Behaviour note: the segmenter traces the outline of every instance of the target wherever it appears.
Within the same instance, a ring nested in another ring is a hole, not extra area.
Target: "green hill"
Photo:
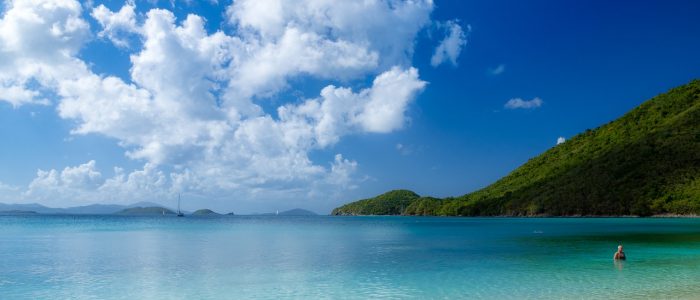
[[[221,214],[219,214],[209,209],[199,209],[192,213],[193,216],[217,216]]]
[[[160,207],[134,207],[132,208],[127,208],[115,213],[121,215],[164,215],[162,214],[168,215],[172,215],[176,213],[166,208]]]
[[[572,216],[577,215],[638,215],[645,216],[655,214],[700,214],[700,81],[696,80],[688,84],[675,88],[646,102],[614,121],[592,130],[588,130],[530,160],[505,177],[483,189],[458,197],[442,199],[410,197],[395,199],[396,203],[382,202],[384,206],[396,207],[400,204],[411,203],[400,213],[412,215],[460,215],[464,216],[495,215],[527,216],[542,215]],[[365,212],[365,206],[376,198],[351,203],[340,208],[353,207],[352,211]],[[386,214],[399,214],[395,209]]]
[[[416,199],[418,199],[419,195],[411,191],[405,190],[394,190],[373,198],[365,199],[350,203],[335,209],[332,211],[332,215],[388,215],[399,214]]]

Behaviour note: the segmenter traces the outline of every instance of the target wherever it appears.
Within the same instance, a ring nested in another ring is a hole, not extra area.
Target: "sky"
[[[700,1],[462,1],[398,0],[332,1],[328,0],[140,1],[5,0],[0,7],[0,203],[36,203],[60,208],[97,203],[127,204],[145,200],[174,207],[179,192],[185,209],[210,208],[220,212],[253,213],[301,207],[325,214],[340,204],[401,188],[436,197],[458,196],[486,186],[540,153],[585,130],[605,124],[657,94],[700,77]]]

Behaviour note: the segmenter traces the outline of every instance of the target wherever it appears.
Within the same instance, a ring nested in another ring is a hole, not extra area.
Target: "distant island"
[[[618,119],[595,129],[587,130],[531,159],[508,175],[483,189],[461,196],[442,199],[422,196],[407,190],[396,190],[371,198],[349,203],[333,210],[332,215],[415,215],[438,216],[612,216],[633,215],[640,216],[663,215],[700,215],[700,79],[688,84],[678,87],[647,101]]]
[[[0,211],[31,211],[40,214],[91,214],[96,215],[113,214],[128,208],[139,207],[161,207],[160,204],[149,202],[139,202],[129,205],[105,204],[95,204],[63,208],[54,208],[35,203],[27,204],[8,204],[0,203]]]
[[[220,216],[221,214],[215,212],[209,209],[199,209],[192,213],[193,216]]]
[[[138,216],[172,216],[176,215],[175,210],[168,208],[156,203],[150,202],[139,202],[129,205],[105,204],[95,204],[64,208],[54,208],[35,203],[27,204],[8,204],[0,203],[0,215],[58,214],[69,215],[122,215],[127,216],[131,215]],[[299,208],[279,212],[258,214],[256,213],[250,215],[269,215],[292,216],[317,216],[315,212]],[[235,216],[235,212],[229,212],[224,214],[218,213],[210,209],[203,208],[190,213],[184,211],[185,215],[200,217],[206,216],[210,217],[221,216]]]
[[[150,207],[139,207],[127,208],[120,211],[115,214],[122,215],[175,215],[176,213],[169,209],[157,206],[152,206]]]

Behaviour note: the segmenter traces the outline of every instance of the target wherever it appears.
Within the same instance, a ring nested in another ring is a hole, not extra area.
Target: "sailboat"
[[[178,193],[178,205],[177,216],[180,217],[184,217],[184,214],[181,212],[180,205],[181,200],[180,193]]]

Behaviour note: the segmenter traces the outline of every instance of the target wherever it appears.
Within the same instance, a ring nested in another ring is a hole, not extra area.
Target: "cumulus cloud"
[[[413,50],[413,42],[418,31],[429,23],[434,1],[429,0],[407,1],[349,1],[303,0],[292,1],[280,0],[240,0],[233,3],[227,10],[230,23],[238,25],[240,30],[246,31],[251,35],[258,36],[262,43],[279,41],[290,29],[294,29],[323,36],[332,41],[341,41],[365,47],[370,51],[380,54],[381,64],[385,67],[408,63]]]
[[[386,133],[402,128],[405,122],[405,113],[409,103],[425,86],[426,82],[420,80],[416,68],[405,70],[396,67],[376,77],[371,88],[365,89],[356,93],[347,88],[340,88],[333,86],[327,86],[321,92],[321,98],[309,100],[298,106],[288,106],[282,107],[277,111],[283,123],[289,123],[298,128],[307,126],[313,134],[313,144],[322,147],[334,144],[343,135],[354,132]],[[301,126],[300,122],[306,124]]]
[[[386,1],[337,2],[321,0],[287,1],[277,0],[237,0],[227,8],[228,22],[236,27],[233,33],[207,32],[204,18],[191,14],[179,21],[169,9],[152,9],[137,18],[135,3],[128,2],[116,12],[102,5],[90,10],[90,15],[101,27],[97,35],[130,52],[130,79],[126,81],[115,76],[94,74],[78,55],[91,33],[77,1],[10,1],[0,23],[0,98],[16,106],[34,103],[55,104],[60,117],[74,122],[73,135],[98,134],[116,139],[129,158],[145,163],[141,170],[126,171],[117,167],[112,177],[106,178],[97,170],[95,161],[61,170],[40,171],[23,194],[28,199],[48,199],[50,195],[77,200],[118,199],[140,200],[184,190],[214,197],[225,197],[233,192],[245,197],[262,198],[281,195],[304,196],[333,187],[352,188],[357,162],[337,155],[331,163],[315,162],[308,157],[311,151],[330,148],[344,136],[359,133],[387,133],[402,129],[407,122],[410,104],[428,83],[420,79],[418,70],[410,66],[415,38],[420,29],[429,24],[433,6],[431,0],[398,2]],[[293,78],[306,77],[343,83],[373,77],[372,86],[355,89],[328,84],[314,97],[280,105],[275,111],[265,111],[261,102],[287,91]],[[449,35],[441,44],[442,59],[456,63],[465,33],[457,23],[447,22]],[[131,34],[139,39],[139,45],[129,45]],[[46,96],[47,90],[54,96],[50,101]]]
[[[558,145],[562,144],[567,140],[563,137],[558,137],[557,140],[556,144]]]
[[[36,176],[30,184],[24,194],[28,197],[32,199],[47,201],[53,201],[53,199],[67,197],[74,197],[81,198],[85,195],[85,191],[97,187],[102,176],[96,169],[96,164],[94,160],[88,162],[74,167],[67,167],[60,171],[53,169],[48,171],[38,170]]]
[[[107,178],[98,170],[96,161],[92,160],[83,164],[66,167],[62,170],[38,170],[36,176],[25,190],[15,187],[16,199],[25,199],[29,201],[39,201],[44,204],[62,206],[68,198],[70,204],[91,203],[129,203],[141,200],[162,199],[171,197],[172,193],[179,191],[173,188],[172,181],[168,180],[164,172],[158,169],[153,165],[148,163],[141,169],[126,174],[123,169],[116,167],[113,176]]]
[[[353,176],[357,168],[357,162],[342,158],[344,157],[340,154],[336,154],[334,160],[331,164],[331,170],[329,178],[328,176],[327,182],[335,186],[340,186],[346,188],[354,188],[357,187],[353,185],[349,186],[347,185],[352,183],[353,181],[351,177]]]
[[[76,1],[46,0],[29,0],[25,1],[10,1],[5,3],[5,11],[0,20],[0,101],[5,100],[15,107],[27,104],[50,104],[44,92],[56,86],[58,81],[63,78],[74,78],[86,72],[84,64],[75,56],[90,35],[88,23],[81,18],[81,5]]]
[[[98,33],[98,37],[106,37],[112,41],[116,45],[122,47],[129,47],[128,35],[139,31],[136,21],[135,6],[134,1],[130,1],[117,12],[113,12],[101,4],[92,10],[91,15],[102,27],[102,31]]]
[[[453,66],[457,66],[457,60],[463,48],[467,43],[466,34],[462,27],[458,24],[456,20],[448,21],[441,25],[446,31],[446,35],[436,48],[431,59],[431,65],[434,67],[446,62],[450,62]],[[467,27],[467,34],[470,30],[470,27]]]
[[[538,97],[536,97],[530,100],[524,100],[521,98],[514,98],[505,103],[504,107],[508,109],[532,109],[540,107],[544,103],[543,100]]]
[[[171,198],[173,193],[183,191],[183,189],[176,189],[173,183],[174,179],[171,181],[163,171],[157,169],[154,164],[146,163],[141,170],[135,170],[128,174],[122,169],[117,166],[114,170],[114,176],[105,180],[93,189],[88,189],[86,192],[100,196],[98,200],[107,203],[114,203],[140,200],[159,199],[166,199]]]

